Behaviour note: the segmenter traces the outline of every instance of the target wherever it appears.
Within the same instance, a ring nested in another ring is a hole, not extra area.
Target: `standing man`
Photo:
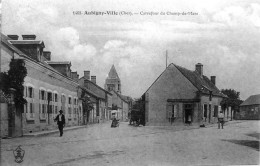
[[[221,112],[218,114],[218,129],[220,129],[220,123],[221,125],[223,130],[224,118],[224,116],[223,111],[219,111]]]
[[[54,119],[55,123],[57,120],[57,124],[60,132],[60,138],[63,134],[63,129],[65,125],[65,116],[63,115],[63,111],[62,110],[58,111],[61,113],[55,117],[57,118]]]

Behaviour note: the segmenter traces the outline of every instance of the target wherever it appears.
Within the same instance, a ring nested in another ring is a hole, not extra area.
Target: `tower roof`
[[[119,79],[119,77],[117,73],[114,65],[113,64],[110,70],[108,75],[108,79]]]

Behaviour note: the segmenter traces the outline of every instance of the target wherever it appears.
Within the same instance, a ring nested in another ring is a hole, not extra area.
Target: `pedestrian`
[[[57,120],[57,124],[60,132],[60,138],[63,134],[63,129],[65,125],[65,115],[64,117],[63,112],[61,109],[59,112],[60,114],[56,116],[57,117],[53,120],[56,122]]]
[[[111,127],[118,127],[118,119],[117,121],[116,117],[114,117],[111,124]]]
[[[191,125],[191,115],[188,115],[188,124]]]
[[[223,130],[224,119],[224,116],[223,111],[219,111],[221,112],[218,114],[218,129],[220,129],[220,123]]]

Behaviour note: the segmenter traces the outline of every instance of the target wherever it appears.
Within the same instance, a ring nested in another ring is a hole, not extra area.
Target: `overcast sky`
[[[244,100],[251,95],[260,93],[260,3],[256,0],[231,0],[227,2],[223,0],[196,0],[192,1],[184,0],[155,0],[151,1],[139,0],[113,0],[107,1],[93,0],[2,0],[2,33],[7,34],[35,34],[39,40],[43,40],[47,50],[52,52],[52,60],[72,61],[72,70],[77,71],[83,77],[83,70],[90,70],[92,75],[97,75],[97,84],[104,88],[104,83],[110,68],[114,63],[122,83],[122,93],[134,97],[140,97],[161,73],[165,68],[165,51],[168,50],[168,62],[177,64],[191,70],[195,70],[195,64],[199,62],[204,65],[204,75],[208,76],[215,75],[218,88],[223,89],[232,88],[241,93],[240,97]],[[103,16],[85,15],[73,15],[73,11],[92,11],[104,12],[109,11],[138,13],[132,16],[108,15]],[[197,15],[167,15],[167,12],[190,12],[197,13]],[[166,15],[141,15],[140,12],[165,12]]]

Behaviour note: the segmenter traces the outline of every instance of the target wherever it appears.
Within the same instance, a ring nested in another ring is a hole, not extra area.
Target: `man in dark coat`
[[[60,132],[60,138],[63,134],[63,129],[65,125],[65,116],[63,115],[63,111],[62,110],[58,111],[61,113],[55,117],[57,118],[54,119],[55,123],[57,120],[57,124]]]

